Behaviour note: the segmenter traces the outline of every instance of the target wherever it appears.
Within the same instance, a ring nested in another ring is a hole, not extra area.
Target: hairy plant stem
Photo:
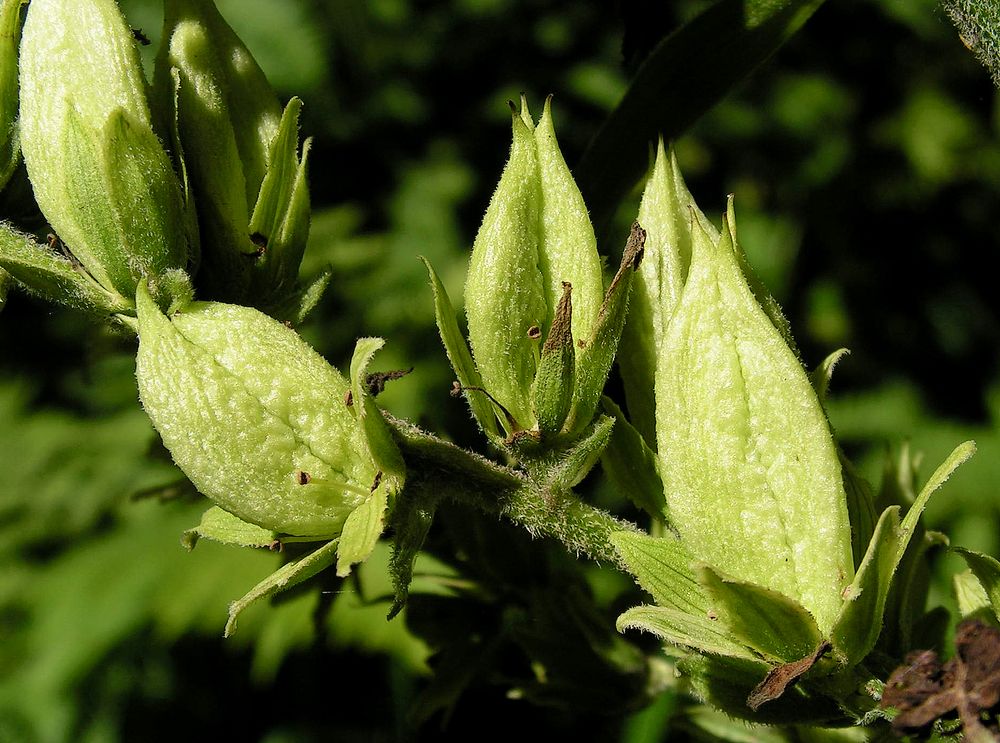
[[[389,418],[395,437],[407,466],[407,486],[433,493],[438,500],[450,500],[474,507],[483,512],[502,516],[525,528],[533,537],[552,537],[578,556],[582,554],[598,562],[609,562],[626,573],[627,569],[611,543],[610,535],[623,530],[637,531],[636,525],[618,519],[605,511],[582,502],[571,489],[547,485],[518,470],[500,465],[486,458],[442,440],[404,421]]]

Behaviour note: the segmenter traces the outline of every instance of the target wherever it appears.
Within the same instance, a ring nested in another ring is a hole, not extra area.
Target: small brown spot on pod
[[[350,389],[345,392],[344,398],[344,404],[348,407],[353,406],[353,394]]]
[[[536,340],[540,339],[541,335],[541,329],[537,325],[533,325],[528,329],[527,333],[528,337],[532,340]]]
[[[311,475],[307,472],[300,470],[296,472],[296,479],[299,485],[304,485],[308,484],[312,480]]]

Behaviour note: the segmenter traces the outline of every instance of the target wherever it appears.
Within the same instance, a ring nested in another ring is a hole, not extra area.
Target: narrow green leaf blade
[[[574,392],[573,407],[566,425],[567,430],[579,430],[591,422],[603,392],[604,386],[616,355],[626,318],[631,285],[644,254],[645,232],[638,223],[634,223],[625,248],[621,264],[606,294],[591,335],[577,357],[577,383]]]
[[[931,476],[901,522],[898,506],[892,506],[883,511],[866,554],[852,584],[844,593],[845,600],[831,634],[834,649],[848,665],[853,665],[865,657],[874,647],[882,628],[886,603],[894,576],[905,555],[922,513],[930,497],[950,476],[953,471],[975,453],[975,442],[968,441],[958,446]]]
[[[852,666],[862,659],[874,646],[881,631],[885,603],[891,581],[901,555],[901,547],[904,543],[904,534],[900,526],[898,506],[892,506],[883,512],[877,524],[866,554],[852,584],[844,591],[844,603],[831,633],[831,641],[835,651],[847,665]]]
[[[349,515],[343,529],[337,553],[337,575],[342,578],[349,574],[352,566],[365,560],[373,550],[384,529],[387,504],[387,492],[385,487],[378,487],[370,496]]]
[[[626,419],[624,414],[610,398],[604,397],[602,401],[603,412],[615,419],[616,423],[609,442],[602,455],[602,469],[614,484],[617,491],[625,495],[638,507],[658,521],[664,520],[666,507],[662,484],[658,472],[656,455],[649,447],[641,435]]]
[[[434,296],[436,320],[440,335],[447,355],[475,419],[491,441],[498,443],[502,438],[499,434],[492,402],[480,391],[472,388],[482,388],[482,380],[474,363],[467,344],[459,328],[456,315],[446,290],[427,258],[420,257],[427,268]]]
[[[204,513],[198,526],[185,531],[181,538],[181,542],[190,552],[202,537],[225,544],[246,547],[268,548],[275,542],[276,533],[272,531],[244,521],[216,506],[212,506]]]
[[[106,290],[81,270],[77,269],[69,260],[38,244],[29,236],[16,232],[5,224],[0,224],[0,270],[4,270],[31,291],[46,299],[97,315],[109,315],[117,313],[135,314],[133,303],[118,294]]]
[[[239,615],[250,606],[258,601],[265,599],[299,584],[312,577],[331,565],[336,557],[338,541],[334,539],[298,560],[285,564],[258,584],[245,595],[230,605],[229,616],[224,633],[225,638],[231,636],[236,628]]]
[[[630,629],[637,629],[649,632],[672,644],[709,654],[748,659],[754,659],[753,654],[744,647],[731,640],[724,627],[703,616],[693,616],[674,609],[657,606],[641,606],[632,608],[620,615],[616,623],[618,631],[623,632]]]

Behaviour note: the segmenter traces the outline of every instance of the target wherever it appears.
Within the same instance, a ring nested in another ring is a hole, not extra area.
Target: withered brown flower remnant
[[[905,663],[890,674],[881,702],[882,708],[894,708],[899,711],[892,724],[893,730],[899,734],[913,734],[925,729],[937,720],[956,712],[961,723],[965,740],[974,742],[1000,740],[995,713],[1000,699],[1000,630],[975,619],[960,623],[956,635],[956,655],[942,664],[936,652],[929,650],[915,651],[906,656]],[[983,713],[988,713],[988,720],[983,720]]]

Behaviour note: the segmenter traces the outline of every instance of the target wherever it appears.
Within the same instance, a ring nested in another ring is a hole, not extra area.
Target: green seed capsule
[[[308,231],[309,198],[305,179],[307,143],[300,159],[298,151],[298,117],[302,102],[293,98],[283,115],[276,96],[253,57],[210,0],[169,0],[165,3],[164,42],[157,59],[154,90],[165,128],[175,132],[197,203],[204,248],[202,281],[214,297],[264,306],[289,291],[296,279]]]
[[[81,0],[71,3],[55,0],[36,0],[30,4],[24,25],[20,61],[20,135],[24,159],[38,204],[61,239],[99,284],[131,301],[140,280],[187,264],[188,244],[180,186],[167,155],[152,130],[143,77],[133,35],[113,0]]]
[[[736,578],[780,592],[812,612],[821,631],[827,636],[843,603],[841,592],[854,577],[850,529],[840,465],[826,418],[804,369],[753,295],[740,268],[727,226],[720,242],[696,225],[689,274],[672,320],[661,343],[656,371],[656,426],[659,457],[669,520],[697,558]]]
[[[136,299],[140,343],[137,358],[137,376],[142,404],[175,461],[201,492],[238,518],[274,531],[299,536],[338,536],[352,510],[381,489],[401,485],[396,475],[382,477],[366,441],[363,418],[345,403],[351,385],[288,327],[253,309],[227,304],[194,302],[170,318],[162,314],[142,285]]]

